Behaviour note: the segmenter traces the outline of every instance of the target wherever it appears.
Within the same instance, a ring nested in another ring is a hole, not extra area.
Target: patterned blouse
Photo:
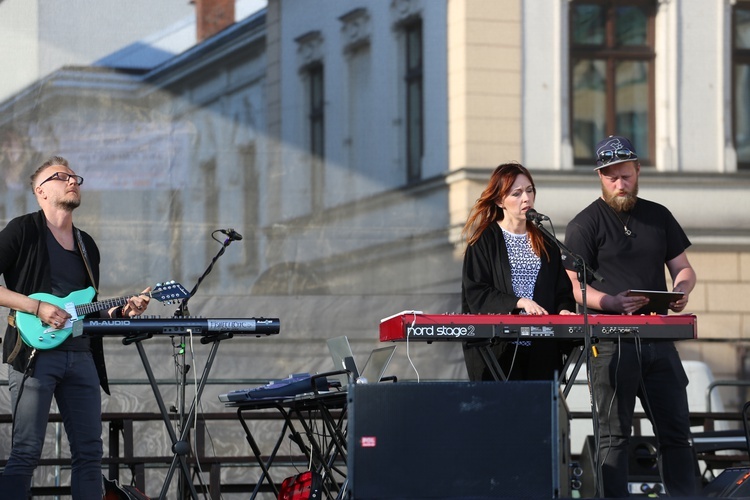
[[[541,260],[539,256],[534,253],[529,239],[525,233],[521,235],[508,232],[503,227],[502,229],[508,253],[511,270],[511,279],[514,293],[519,297],[533,299],[535,285],[539,271],[541,267]],[[531,341],[520,341],[519,344],[525,346],[531,346]],[[519,314],[526,314],[524,310]]]
[[[503,233],[509,257],[511,271],[513,291],[519,297],[533,299],[534,290],[536,281],[541,265],[541,260],[539,256],[534,253],[529,239],[526,234],[519,235],[511,233],[503,229]]]

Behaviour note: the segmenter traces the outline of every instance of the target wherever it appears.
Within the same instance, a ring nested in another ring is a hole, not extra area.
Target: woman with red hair
[[[536,189],[530,172],[519,163],[507,163],[496,167],[487,186],[473,207],[462,233],[467,239],[462,276],[462,312],[473,314],[572,314],[575,309],[575,301],[571,283],[563,266],[559,249],[554,241],[549,241],[537,227],[526,219],[527,212],[534,207]],[[574,347],[568,342],[546,339],[530,341],[509,339],[491,347],[508,380],[552,380],[556,371],[562,370],[564,357]],[[470,380],[492,380],[492,375],[478,351],[465,343],[464,354]]]

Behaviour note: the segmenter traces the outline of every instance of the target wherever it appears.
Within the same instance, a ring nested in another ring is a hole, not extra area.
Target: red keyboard
[[[567,339],[584,339],[584,315],[547,315],[543,316],[492,314],[443,314],[401,313],[382,320],[380,326],[380,341],[462,341],[476,339],[506,338],[511,339],[542,339],[546,338]],[[697,338],[696,316],[691,314],[669,315],[624,315],[590,314],[588,318],[592,336],[601,339],[638,336],[642,339],[679,340]]]

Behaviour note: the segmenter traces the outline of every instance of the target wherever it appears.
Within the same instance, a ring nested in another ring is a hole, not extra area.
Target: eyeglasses
[[[626,149],[619,149],[615,150],[602,151],[598,156],[598,160],[604,165],[605,165],[615,160],[615,159],[620,160],[637,159],[636,153],[630,150]]]
[[[73,174],[69,174],[65,172],[57,172],[52,175],[39,184],[40,186],[47,182],[51,180],[59,180],[67,183],[71,178],[75,180],[76,184],[80,186],[84,180],[81,176]]]

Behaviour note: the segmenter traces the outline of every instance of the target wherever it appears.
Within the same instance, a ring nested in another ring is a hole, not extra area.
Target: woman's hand
[[[542,307],[531,299],[522,298],[517,301],[517,308],[522,309],[526,314],[531,315],[545,315],[549,313]]]

